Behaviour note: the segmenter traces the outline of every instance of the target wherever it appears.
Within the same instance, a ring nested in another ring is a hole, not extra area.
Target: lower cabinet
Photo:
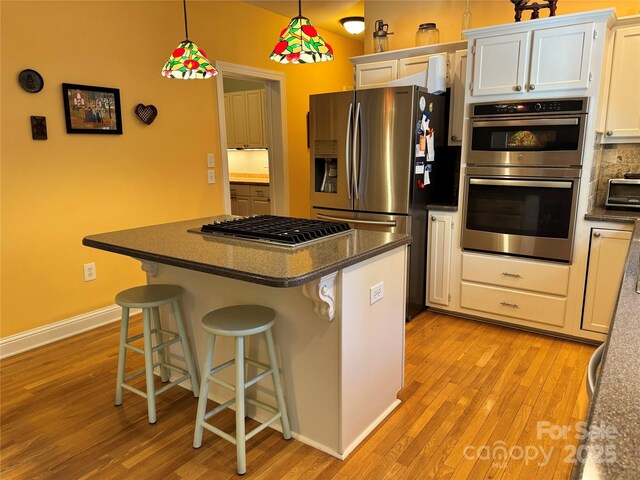
[[[427,289],[426,293],[427,303],[448,306],[450,302],[450,278],[452,247],[452,232],[454,224],[451,215],[435,213],[429,213],[428,251],[427,262]]]
[[[589,255],[582,322],[582,329],[607,334],[609,329],[622,279],[632,232],[628,231],[601,229],[593,228],[591,232]]]
[[[245,216],[252,215],[267,215],[271,213],[270,202],[270,194],[269,185],[260,186],[230,183],[231,211],[233,215]]]

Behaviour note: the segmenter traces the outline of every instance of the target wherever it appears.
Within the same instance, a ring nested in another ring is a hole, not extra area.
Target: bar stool
[[[184,288],[174,285],[153,284],[130,288],[117,294],[116,303],[122,307],[122,319],[120,337],[115,405],[122,405],[123,388],[147,399],[148,413],[148,421],[152,424],[156,422],[156,406],[155,397],[172,387],[190,378],[194,397],[198,396],[199,384],[180,310],[179,300]],[[129,314],[130,308],[141,308],[143,312],[143,333],[128,338]],[[125,376],[126,356],[127,349],[144,355],[145,368]],[[158,307],[171,303],[178,332],[173,332],[162,328]],[[178,342],[182,344],[187,371],[169,363],[168,346]],[[155,390],[153,370],[159,366],[163,383],[169,381],[169,370],[179,373],[180,377],[159,389]],[[146,376],[146,393],[126,383],[126,382],[143,374]],[[144,348],[140,348],[130,343],[143,338]],[[158,362],[154,363],[153,355],[158,351]],[[152,334],[155,338],[155,346],[153,345]]]
[[[205,315],[202,320],[203,328],[208,334],[208,346],[203,367],[193,443],[193,448],[198,448],[202,445],[203,428],[236,445],[237,457],[237,474],[246,473],[246,442],[280,417],[284,438],[290,439],[291,435],[284,397],[277,364],[271,327],[275,324],[275,311],[267,307],[255,305],[236,305],[215,310]],[[245,397],[245,389],[257,383],[268,375],[272,375],[278,409],[259,401]],[[264,332],[270,366],[244,357],[244,337],[257,334]],[[205,421],[235,403],[236,407],[236,427],[235,438]],[[235,337],[235,358],[213,368],[213,359],[216,336]],[[245,433],[245,401],[273,413],[271,418],[248,433]],[[209,382],[216,383],[235,392],[235,397],[210,411],[206,412]],[[235,378],[235,386],[215,377],[215,374],[234,364],[236,365]],[[266,370],[251,379],[245,381],[245,363]]]

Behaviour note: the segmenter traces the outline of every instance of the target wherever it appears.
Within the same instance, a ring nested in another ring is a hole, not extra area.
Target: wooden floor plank
[[[407,324],[405,386],[398,394],[402,402],[344,462],[294,440],[285,441],[280,433],[268,428],[247,442],[247,479],[299,480],[493,478],[568,478],[571,466],[562,461],[561,450],[574,441],[558,442],[539,437],[537,430],[540,420],[567,426],[585,418],[588,407],[585,391],[585,368],[593,347],[432,312],[424,312]],[[0,361],[0,477],[4,480],[45,478],[104,479],[140,478],[235,480],[235,446],[207,432],[200,449],[192,449],[193,427],[197,401],[190,392],[180,388],[171,389],[158,398],[158,423],[148,424],[145,400],[126,391],[123,406],[113,406],[119,325],[115,323]],[[528,465],[511,457],[489,462],[465,458],[465,449],[502,441],[507,446],[553,447],[557,452],[546,465]],[[236,415],[229,410],[216,417],[216,425],[232,433]],[[127,361],[130,368],[143,368],[142,356],[130,355]],[[133,330],[141,330],[140,321],[135,321]]]

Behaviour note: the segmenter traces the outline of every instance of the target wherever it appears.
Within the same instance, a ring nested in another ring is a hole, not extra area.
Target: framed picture
[[[112,134],[122,134],[122,124],[119,89],[62,83],[62,87],[67,133]]]

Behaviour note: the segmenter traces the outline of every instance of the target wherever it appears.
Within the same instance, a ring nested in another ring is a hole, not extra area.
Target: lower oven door
[[[477,176],[467,173],[462,242],[463,249],[500,253],[567,262],[571,261],[579,178],[502,177],[488,176]]]

